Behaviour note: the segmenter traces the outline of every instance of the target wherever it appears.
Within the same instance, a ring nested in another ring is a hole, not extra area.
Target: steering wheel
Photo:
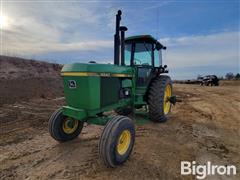
[[[136,58],[134,58],[134,64],[138,64],[135,62],[138,61],[141,66],[142,63],[140,62],[142,61]]]

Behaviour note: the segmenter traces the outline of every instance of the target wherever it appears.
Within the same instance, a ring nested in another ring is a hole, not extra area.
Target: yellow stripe
[[[63,72],[62,71],[61,76],[95,76],[110,77],[132,77],[132,75],[126,74],[117,74],[105,73],[101,73],[97,74],[99,73],[89,72]]]
[[[96,73],[93,73],[81,72],[62,72],[61,75],[64,76],[100,76]]]
[[[132,75],[126,74],[111,74],[111,77],[132,77]]]

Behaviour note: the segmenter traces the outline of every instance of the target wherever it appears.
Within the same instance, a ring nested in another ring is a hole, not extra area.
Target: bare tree
[[[234,78],[234,74],[231,72],[230,72],[226,74],[225,77],[227,80],[230,80]]]

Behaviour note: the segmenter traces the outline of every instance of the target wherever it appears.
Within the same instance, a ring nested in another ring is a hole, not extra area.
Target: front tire
[[[101,136],[99,144],[99,154],[101,159],[107,167],[116,167],[116,166],[124,163],[129,157],[133,148],[135,139],[135,130],[134,125],[130,118],[123,116],[116,116],[106,124],[106,125]]]
[[[49,132],[52,137],[56,140],[60,142],[68,141],[73,139],[75,138],[81,133],[83,126],[84,123],[75,119],[73,119],[67,116],[63,115],[62,107],[53,113],[49,120]]]
[[[157,122],[165,122],[167,119],[169,112],[170,114],[171,108],[171,104],[169,100],[169,99],[172,95],[172,82],[169,76],[166,76],[162,75],[153,80],[153,81],[150,86],[148,97],[149,111],[150,120]]]

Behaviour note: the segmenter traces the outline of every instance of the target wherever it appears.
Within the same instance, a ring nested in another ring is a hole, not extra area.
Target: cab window
[[[127,44],[126,43],[125,48],[124,62],[125,60],[124,64],[127,66],[130,66],[131,62],[130,64],[131,60],[131,54],[132,44]]]
[[[155,49],[154,52],[154,67],[159,67],[162,63],[162,51],[160,50]]]
[[[135,46],[134,59],[133,63],[135,64],[133,65],[147,65],[152,66],[152,44],[148,43],[136,43]]]
[[[159,51],[155,49],[154,52],[154,65],[155,67],[159,67],[160,63],[159,62]]]
[[[154,52],[154,65],[155,67],[159,67],[162,63],[162,55],[161,50],[159,50],[155,49]]]

